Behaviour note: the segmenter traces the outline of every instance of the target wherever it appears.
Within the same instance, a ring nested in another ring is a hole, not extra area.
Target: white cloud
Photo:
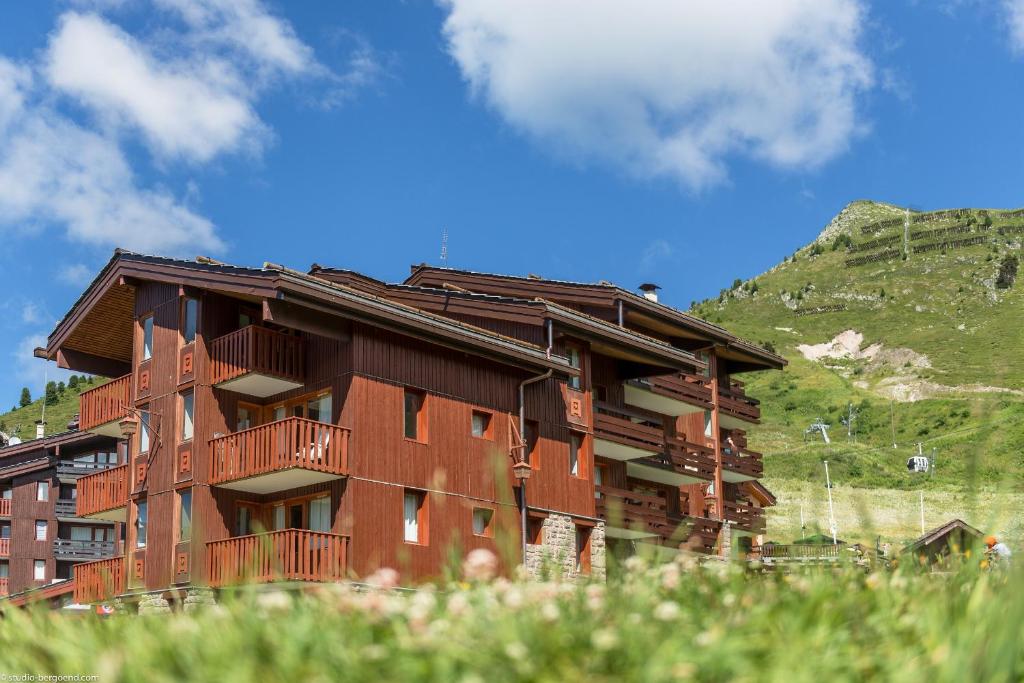
[[[1024,52],[1024,0],[1004,0],[1003,5],[1006,16],[1006,21],[1009,29],[1011,46],[1014,51],[1019,54]]]
[[[646,246],[641,254],[639,261],[640,271],[645,272],[653,270],[658,264],[658,263],[672,258],[674,254],[674,250],[670,243],[663,239],[658,238],[654,240]]]
[[[138,41],[98,16],[67,13],[61,18],[60,27],[51,39],[45,67],[46,74],[53,87],[74,96],[108,119],[122,120],[139,127],[154,150],[164,156],[183,156],[202,163],[222,152],[235,150],[247,141],[255,145],[265,130],[252,108],[240,75],[230,64],[211,55],[202,55],[202,60],[159,61]]]
[[[474,91],[516,128],[570,156],[612,162],[641,177],[668,176],[695,190],[725,180],[730,157],[748,157],[783,168],[814,168],[841,154],[863,128],[858,110],[858,95],[873,85],[873,65],[857,46],[866,16],[860,0],[738,0],[730,3],[663,0],[627,3],[616,0],[519,0],[438,0],[449,12],[443,28],[449,51]]]
[[[42,316],[39,308],[34,302],[25,302],[22,307],[21,315],[23,323],[30,324],[36,324],[42,322]]]

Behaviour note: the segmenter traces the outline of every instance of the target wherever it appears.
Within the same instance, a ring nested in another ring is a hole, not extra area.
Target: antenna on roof
[[[440,259],[440,263],[442,267],[447,267],[448,249],[448,232],[446,227],[443,229],[441,246]]]

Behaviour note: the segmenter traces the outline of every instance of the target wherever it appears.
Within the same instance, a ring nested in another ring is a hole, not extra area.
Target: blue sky
[[[1,406],[27,384],[38,395],[45,364],[29,356],[117,246],[178,256],[212,255],[234,263],[257,265],[267,260],[303,269],[313,262],[351,268],[391,281],[403,279],[411,264],[438,261],[442,228],[449,232],[449,266],[584,280],[607,279],[628,287],[651,280],[664,286],[663,300],[683,308],[740,278],[756,275],[811,239],[850,199],[872,198],[926,209],[957,206],[1021,207],[1024,5],[1020,0],[917,1],[797,0],[719,2],[536,0],[373,0],[291,3],[250,0],[80,0],[5,4],[0,12],[0,308]]]

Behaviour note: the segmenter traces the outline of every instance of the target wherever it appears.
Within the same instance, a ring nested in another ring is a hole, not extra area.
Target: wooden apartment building
[[[77,481],[83,476],[115,467],[123,461],[122,446],[113,438],[83,432],[69,431],[64,433],[11,445],[0,449],[0,596],[13,596],[42,587],[67,581],[69,589],[75,564],[120,555],[120,524],[82,518],[77,509]]]
[[[314,266],[307,274],[271,264],[247,269],[205,259],[186,261],[117,252],[36,354],[73,370],[118,378],[81,396],[81,430],[126,436],[128,461],[79,481],[79,514],[128,523],[123,556],[76,567],[76,599],[86,602],[121,596],[182,596],[193,586],[223,586],[243,580],[330,581],[394,566],[409,583],[439,575],[452,549],[492,548],[510,564],[561,561],[567,573],[604,573],[606,551],[627,555],[640,543],[713,553],[761,532],[771,495],[759,485],[761,456],[747,447],[745,429],[759,419],[758,402],[745,395],[740,373],[783,367],[785,360],[699,319],[615,286],[482,274],[420,265],[403,284],[388,284],[350,271]]]

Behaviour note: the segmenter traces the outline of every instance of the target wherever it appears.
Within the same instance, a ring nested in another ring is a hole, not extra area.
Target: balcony
[[[125,589],[125,561],[123,556],[78,564],[73,567],[74,577],[74,602],[78,604],[88,604],[102,602],[123,593]]]
[[[125,523],[128,494],[128,465],[121,465],[83,477],[77,481],[77,515],[82,518],[99,519]]]
[[[76,500],[59,499],[55,501],[55,516],[58,518],[62,518],[66,519],[78,517],[77,510],[77,504]]]
[[[210,485],[257,494],[263,494],[320,483],[346,476],[348,469],[348,429],[315,421],[294,417],[211,439]]]
[[[627,408],[614,407],[604,403],[595,402],[594,433],[594,451],[596,455],[620,461],[625,461],[663,454],[665,446],[664,432],[662,426],[656,425],[650,417]]]
[[[256,397],[264,398],[304,386],[304,356],[305,342],[302,338],[285,334],[259,326],[251,325],[216,339],[211,343],[212,384],[219,388]]]
[[[607,486],[597,485],[594,490],[600,495],[595,501],[597,516],[607,521],[607,535],[612,537],[632,539],[657,537],[663,539],[668,539],[675,533],[681,522],[679,518],[670,518],[666,506],[666,498],[659,496],[639,493]]]
[[[704,517],[690,517],[691,525],[688,539],[685,545],[688,549],[713,555],[717,546],[722,523],[720,520],[709,519]]]
[[[89,475],[101,471],[107,470],[118,466],[118,464],[112,463],[90,462],[64,460],[57,463],[56,471],[59,480],[65,483],[72,483],[77,481],[80,477]]]
[[[732,523],[737,530],[756,534],[765,533],[766,523],[762,509],[744,501],[726,501],[724,503],[724,519]]]
[[[666,415],[679,416],[701,412],[712,407],[710,380],[700,376],[687,374],[678,374],[631,380],[624,384],[625,399],[628,404]]]
[[[736,449],[722,448],[722,477],[725,482],[734,483],[758,479],[763,475],[763,463],[761,454],[747,449]]]
[[[116,549],[114,541],[87,541],[64,539],[57,538],[53,543],[53,552],[55,559],[69,561],[91,560],[109,557],[114,554]]]
[[[839,545],[829,544],[787,545],[771,544],[764,544],[757,551],[755,555],[767,564],[779,562],[838,562],[841,557]]]
[[[12,515],[11,509],[12,509],[12,498],[0,498],[0,517],[11,517]]]
[[[719,392],[719,420],[720,426],[729,429],[744,429],[750,424],[757,424],[760,420],[760,409],[758,400],[747,397],[742,383],[733,381],[728,388],[720,387]]]
[[[211,587],[218,587],[241,583],[267,583],[277,581],[312,581],[321,582],[342,580],[346,577],[348,537],[343,535],[294,529],[279,531],[238,537],[207,543],[207,579]]]
[[[127,414],[127,409],[132,403],[132,375],[129,374],[82,393],[79,398],[79,430],[120,439],[121,431],[118,424]]]
[[[10,557],[10,538],[2,538],[0,541],[0,557]]]

